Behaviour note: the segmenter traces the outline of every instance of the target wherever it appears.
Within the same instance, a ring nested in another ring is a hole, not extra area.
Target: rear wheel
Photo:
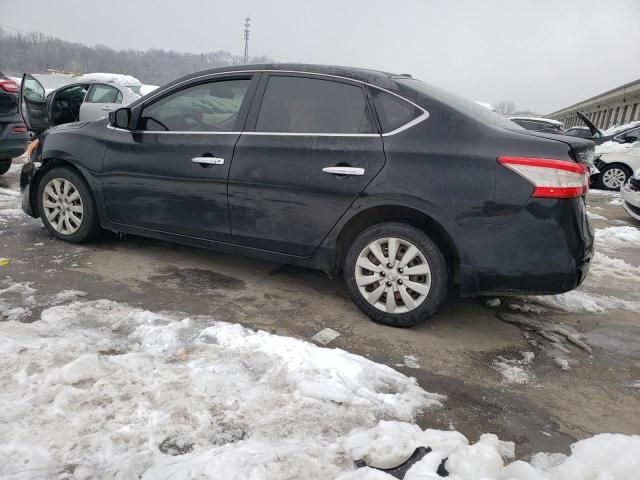
[[[382,223],[371,227],[361,233],[350,246],[344,263],[344,275],[351,297],[358,307],[374,321],[395,327],[405,327],[417,324],[432,316],[445,298],[448,284],[448,273],[444,256],[433,240],[422,231],[410,225],[399,223]]]
[[[608,165],[601,170],[600,181],[602,187],[607,190],[619,190],[627,181],[631,175],[631,171],[624,166],[615,164],[613,165]]]
[[[95,238],[100,231],[99,221],[93,197],[89,188],[85,181],[78,173],[71,169],[63,167],[56,167],[45,173],[38,186],[38,209],[44,225],[56,238],[75,243],[81,243]]]
[[[12,163],[12,159],[0,159],[0,175],[2,175],[6,173],[10,168]]]

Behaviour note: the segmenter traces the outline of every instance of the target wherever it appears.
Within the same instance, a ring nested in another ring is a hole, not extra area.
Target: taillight
[[[5,91],[8,92],[13,93],[17,93],[18,91],[18,87],[16,83],[12,80],[0,80],[0,88]]]
[[[23,125],[24,126],[17,126],[13,127],[12,132],[15,133],[26,133],[28,132],[27,127]]]
[[[498,158],[498,162],[521,176],[533,184],[534,188],[533,197],[542,198],[572,198],[581,196],[587,192],[589,183],[589,171],[587,167],[581,164],[571,161],[552,159],[504,156]]]

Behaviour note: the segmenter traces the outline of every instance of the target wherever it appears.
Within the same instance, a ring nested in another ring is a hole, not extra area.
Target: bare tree
[[[502,100],[497,104],[496,108],[497,112],[504,115],[508,115],[512,114],[515,110],[516,106],[515,102],[511,100]]]

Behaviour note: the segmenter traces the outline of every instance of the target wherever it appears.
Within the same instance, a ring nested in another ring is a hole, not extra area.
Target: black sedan
[[[22,172],[23,208],[29,215],[40,217],[53,236],[73,243],[92,239],[103,229],[169,240],[324,270],[332,276],[342,272],[354,302],[373,320],[395,326],[411,326],[431,316],[442,303],[451,284],[456,284],[463,296],[506,292],[557,293],[574,289],[584,280],[593,252],[593,233],[586,215],[585,197],[594,144],[586,140],[528,131],[482,107],[410,77],[362,69],[297,64],[244,66],[210,70],[184,77],[95,122],[68,124],[44,132]],[[26,101],[23,113],[27,121],[34,114]]]
[[[6,173],[11,166],[13,158],[22,154],[26,150],[28,140],[27,129],[20,117],[18,106],[18,97],[19,87],[15,81],[0,72],[0,175]]]

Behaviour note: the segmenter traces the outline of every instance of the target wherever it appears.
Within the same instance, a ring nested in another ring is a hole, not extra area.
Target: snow
[[[498,111],[497,110],[495,106],[490,103],[482,101],[476,101],[478,100],[474,101],[477,104],[494,112]]]
[[[325,328],[316,334],[310,339],[310,340],[323,345],[327,345],[341,335],[340,333],[330,328]]]
[[[142,82],[133,76],[120,74],[110,73],[88,73],[78,77],[77,81],[100,82],[113,83],[118,84],[124,86],[133,86],[142,85]]]
[[[613,226],[600,229],[596,229],[596,242],[598,247],[606,249],[627,248],[636,247],[640,246],[640,229],[628,225],[626,226]]]
[[[159,87],[155,85],[142,85],[140,88],[140,94],[143,96],[148,94],[154,91]]]
[[[595,146],[595,156],[606,154],[613,154],[628,153],[629,151],[637,142],[633,143],[626,143],[624,144],[613,141],[608,141]]]
[[[640,121],[634,121],[629,123],[617,126],[614,125],[603,132],[606,135],[614,135],[617,133],[635,126],[640,126]]]
[[[540,117],[517,116],[513,116],[508,118],[511,120],[529,120],[548,123],[551,124],[561,127],[565,126],[562,122],[548,118]]]
[[[492,368],[500,373],[503,378],[503,383],[510,384],[530,384],[534,375],[527,370],[535,357],[534,352],[521,352],[522,359],[508,359],[502,356],[498,356],[492,363]]]
[[[414,380],[388,367],[338,349],[325,349],[294,338],[281,337],[210,319],[191,319],[162,315],[101,299],[43,309],[40,322],[0,321],[0,360],[4,369],[0,382],[0,439],[0,477],[30,478],[34,470],[47,479],[66,469],[92,477],[164,479],[196,478],[215,471],[225,478],[329,478],[354,467],[341,453],[344,438],[354,432],[375,426],[381,418],[412,421],[421,410],[439,405],[443,397],[423,391]],[[25,292],[38,302],[38,294],[32,289]],[[24,291],[26,285],[8,288]],[[25,302],[18,297],[13,304]]]

